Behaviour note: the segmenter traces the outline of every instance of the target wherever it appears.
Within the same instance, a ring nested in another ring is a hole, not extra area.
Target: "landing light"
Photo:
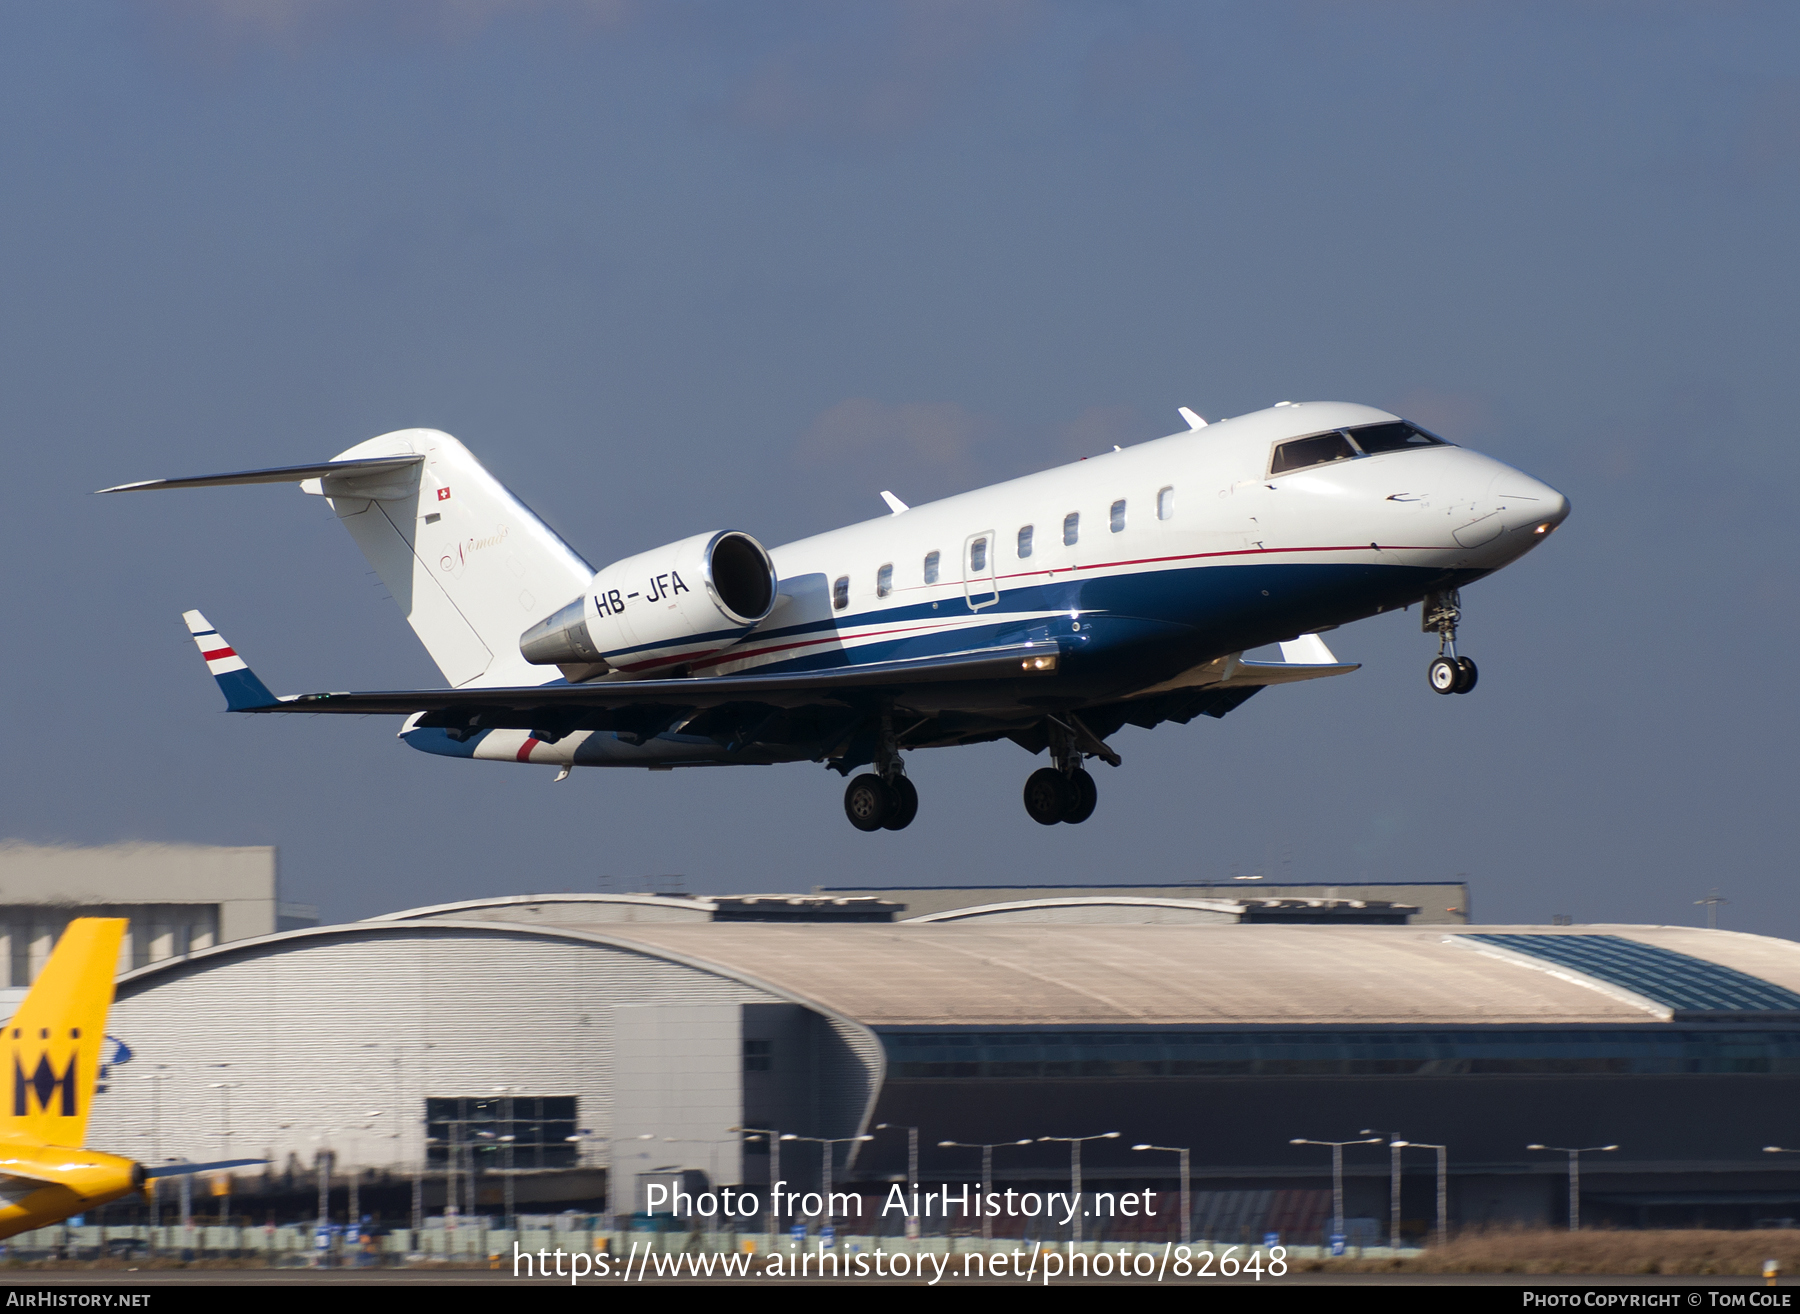
[[[1022,663],[1022,669],[1027,672],[1038,671],[1054,670],[1056,665],[1056,657],[1047,655],[1024,659]]]
[[[1536,527],[1533,532],[1538,535],[1544,535],[1551,531],[1553,527],[1550,523],[1543,523]]]

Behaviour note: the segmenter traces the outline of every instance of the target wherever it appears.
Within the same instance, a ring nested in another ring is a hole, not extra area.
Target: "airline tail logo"
[[[16,1053],[14,1057],[15,1078],[13,1115],[18,1118],[30,1115],[29,1096],[35,1094],[38,1111],[62,1117],[77,1117],[77,1088],[76,1077],[79,1060],[79,1050],[70,1054],[65,1071],[59,1077],[55,1072],[48,1053],[41,1055],[34,1071],[28,1079]],[[60,1109],[51,1110],[51,1101],[60,1090]],[[72,1039],[79,1039],[79,1030],[73,1030]]]
[[[0,1101],[0,1133],[62,1147],[82,1147],[102,1057],[105,1027],[127,922],[112,918],[72,918],[16,1013],[5,1025],[0,1055],[11,1057],[13,1084],[10,1112]]]

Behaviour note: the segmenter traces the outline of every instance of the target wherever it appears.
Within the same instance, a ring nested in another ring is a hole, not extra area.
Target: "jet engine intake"
[[[616,562],[597,573],[584,593],[520,635],[520,651],[528,663],[563,666],[570,679],[591,678],[607,671],[634,677],[668,676],[685,664],[702,660],[735,644],[771,613],[775,604],[777,579],[768,553],[754,537],[736,530],[696,535]]]

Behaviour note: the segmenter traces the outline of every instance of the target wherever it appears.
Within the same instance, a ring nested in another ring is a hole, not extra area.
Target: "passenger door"
[[[998,590],[995,576],[997,539],[993,530],[970,535],[965,541],[962,557],[965,596],[970,610],[975,611],[997,604]]]

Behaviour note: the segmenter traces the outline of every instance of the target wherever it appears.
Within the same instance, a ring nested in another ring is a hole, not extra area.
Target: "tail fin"
[[[519,653],[519,634],[586,590],[594,569],[497,480],[454,437],[436,430],[410,429],[386,434],[355,446],[326,463],[121,485],[106,492],[297,481],[307,493],[325,496],[401,608],[433,660],[451,686],[537,684],[554,677],[544,667],[527,664]]]
[[[279,701],[198,610],[183,612],[183,618],[208,667],[226,698],[228,711],[241,711],[270,706]]]
[[[382,435],[339,454],[334,460],[356,460],[412,453],[425,457],[406,496],[360,496],[333,488],[334,481],[307,481],[304,491],[324,494],[410,622],[447,681],[453,686],[543,683],[547,672],[524,661],[519,651],[519,634],[586,589],[594,569],[493,477],[457,439],[439,431],[415,428]]]
[[[0,1134],[13,1134],[67,1148],[81,1148],[86,1130],[126,920],[115,918],[78,918],[71,921],[28,994],[5,1028],[5,1044],[12,1056],[11,1110],[0,1114]]]

